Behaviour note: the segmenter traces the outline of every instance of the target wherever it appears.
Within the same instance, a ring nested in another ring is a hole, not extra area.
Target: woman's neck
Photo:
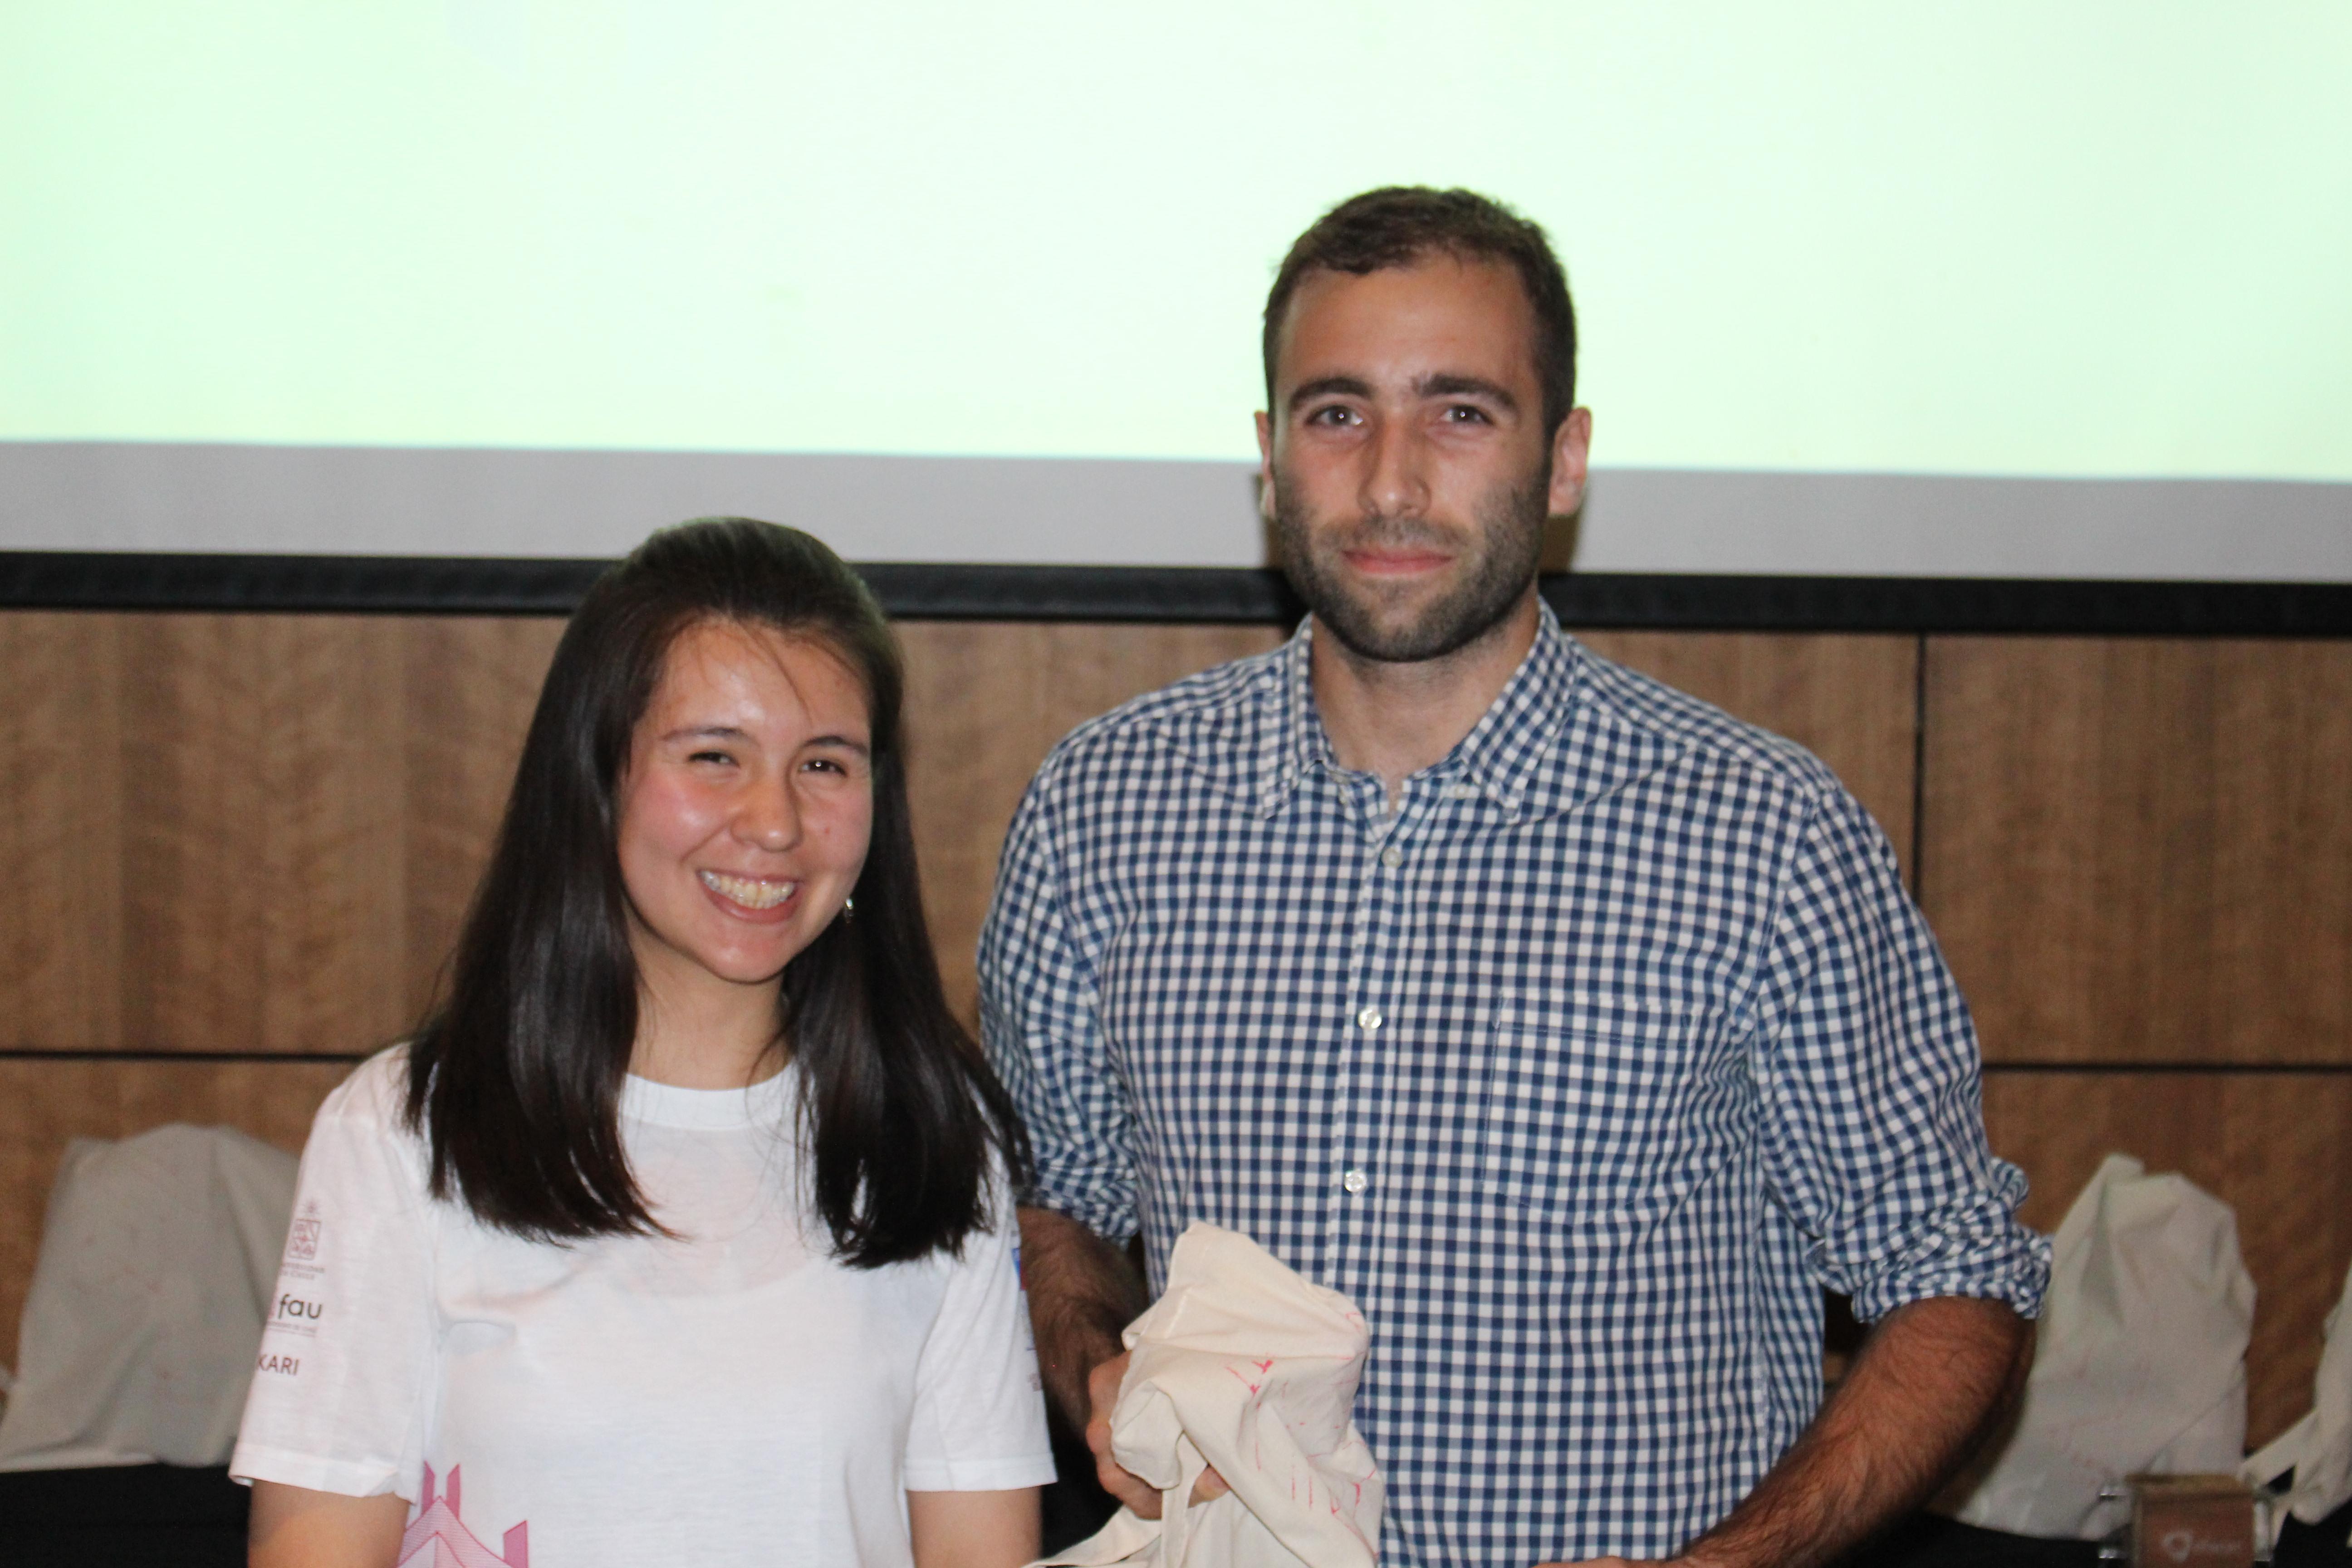
[[[778,1036],[779,982],[746,986],[720,981],[698,970],[693,977],[663,973],[641,961],[637,1029],[628,1068],[633,1075],[674,1087],[695,1089],[738,1089],[781,1072],[790,1055]]]

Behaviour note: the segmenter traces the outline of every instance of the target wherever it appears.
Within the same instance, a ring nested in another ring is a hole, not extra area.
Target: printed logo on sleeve
[[[324,1279],[330,1271],[320,1260],[325,1223],[317,1199],[305,1197],[291,1222],[281,1261],[278,1282],[282,1288],[292,1282],[299,1289]]]
[[[319,1331],[318,1324],[324,1315],[326,1304],[321,1300],[305,1299],[282,1290],[273,1307],[265,1327],[268,1331],[290,1333],[314,1338]]]
[[[293,1219],[285,1255],[289,1258],[310,1261],[316,1259],[323,1226],[315,1199],[305,1203],[302,1213]]]
[[[265,1352],[257,1357],[257,1369],[259,1373],[293,1377],[299,1377],[299,1357]]]

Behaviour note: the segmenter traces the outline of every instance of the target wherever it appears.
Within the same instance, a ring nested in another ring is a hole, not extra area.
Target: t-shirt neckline
[[[669,1127],[703,1131],[724,1131],[776,1125],[788,1108],[795,1079],[795,1067],[789,1062],[782,1070],[761,1081],[738,1089],[698,1089],[661,1083],[631,1074],[625,1080],[619,1113],[627,1119]]]

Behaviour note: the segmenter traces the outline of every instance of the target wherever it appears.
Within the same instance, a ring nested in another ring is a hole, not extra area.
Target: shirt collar
[[[1574,705],[1589,656],[1562,632],[1549,605],[1538,597],[1538,625],[1532,647],[1500,694],[1467,735],[1428,772],[1474,787],[1514,818],[1520,814]],[[1311,680],[1312,618],[1308,617],[1286,646],[1276,667],[1279,683],[1278,715],[1261,748],[1257,798],[1260,816],[1270,816],[1281,808],[1312,770],[1337,771],[1338,763],[1314,700]]]
[[[1309,769],[1325,765],[1329,758],[1329,744],[1313,701],[1310,674],[1312,616],[1302,620],[1291,639],[1284,646],[1273,668],[1276,685],[1274,720],[1262,730],[1255,796],[1259,816],[1272,816],[1289,798]]]

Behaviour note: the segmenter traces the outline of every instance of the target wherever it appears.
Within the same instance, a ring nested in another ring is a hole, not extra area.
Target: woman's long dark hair
[[[1013,1105],[946,1003],[922,910],[908,804],[900,724],[904,679],[897,641],[866,585],[822,542],[793,529],[734,518],[701,520],[657,532],[593,584],[560,641],[528,733],[501,828],[453,957],[447,995],[410,1046],[405,1120],[429,1142],[433,1194],[462,1202],[481,1222],[526,1237],[558,1240],[659,1229],[625,1158],[617,1109],[638,1025],[639,984],[617,851],[618,798],[636,725],[652,700],[669,648],[690,627],[715,620],[817,638],[860,676],[870,708],[873,805],[871,844],[854,893],[854,918],[834,920],[783,971],[778,1028],[798,1064],[812,1197],[844,1261],[866,1268],[950,1250],[990,1220],[990,1154],[1017,1172],[1026,1151]]]

